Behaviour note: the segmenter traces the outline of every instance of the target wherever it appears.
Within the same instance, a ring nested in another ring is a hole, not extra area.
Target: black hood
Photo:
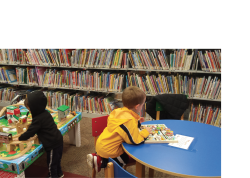
[[[47,103],[47,99],[42,91],[35,91],[33,92],[32,92],[27,95],[28,101],[28,105],[29,107],[33,118],[38,115],[45,111],[45,110]]]

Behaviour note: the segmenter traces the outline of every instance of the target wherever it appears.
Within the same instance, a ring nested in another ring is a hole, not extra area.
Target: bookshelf
[[[114,70],[131,71],[145,71],[152,72],[150,71],[158,72],[162,72],[185,73],[195,73],[212,74],[219,75],[222,73],[220,72],[210,72],[195,70],[168,70],[150,69],[142,69],[124,68],[119,69],[109,68],[100,68],[82,67],[74,67],[56,66],[38,65],[19,64],[8,64],[0,63],[0,66],[19,66],[28,67],[26,66],[33,67],[42,67],[57,68],[74,69],[91,70]]]
[[[206,70],[206,71],[201,69],[200,62],[198,58],[194,58],[194,55],[190,53],[190,55],[193,55],[190,64],[190,70],[185,70],[180,68],[175,70],[171,67],[167,69],[163,66],[168,62],[165,57],[170,55],[163,55],[159,52],[163,56],[158,56],[161,59],[158,61],[161,67],[147,68],[141,66],[141,68],[133,66],[128,56],[124,58],[126,60],[126,65],[122,65],[124,68],[111,67],[114,64],[110,63],[110,67],[101,67],[88,65],[80,65],[80,67],[71,63],[72,66],[63,66],[47,65],[43,65],[35,63],[25,64],[10,64],[2,63],[0,58],[0,69],[2,66],[23,67],[45,67],[48,69],[71,70],[90,71],[116,72],[123,73],[125,77],[127,72],[136,73],[144,72],[144,74],[148,74],[153,73],[157,76],[159,74],[166,75],[178,75],[198,77],[202,77],[206,76],[206,79],[209,75],[216,76],[222,80],[222,71],[218,71]],[[112,93],[116,94],[120,94],[123,92],[111,91],[105,91],[84,89],[74,88],[61,87],[38,85],[22,84],[15,82],[13,83],[0,83],[5,85],[21,86],[35,88],[57,89],[62,90],[68,90],[82,91],[86,93],[94,92],[107,94]],[[211,99],[199,97],[191,96],[186,97],[192,102],[194,101],[203,102],[209,102],[216,103],[220,105],[222,104],[222,99]],[[86,115],[88,117],[97,117],[102,115],[100,114],[92,114],[83,112],[83,115]],[[158,94],[160,94],[163,92],[153,93],[146,93],[147,97],[151,97]],[[142,65],[143,61],[137,62],[138,65]],[[176,52],[176,57],[178,56],[177,51],[174,50],[173,55]],[[198,51],[204,51],[202,48],[198,48]],[[162,58],[166,60],[165,62],[160,61]],[[126,85],[126,81],[124,81],[122,86]],[[89,50],[90,52],[94,50],[94,48]],[[134,60],[136,56],[131,56]],[[123,57],[119,59],[121,59],[123,64]],[[28,49],[27,53],[31,51]],[[115,54],[113,59],[115,61]],[[208,57],[205,55],[204,59]],[[80,47],[75,49],[81,49]],[[2,105],[5,105],[1,101]],[[36,49],[34,48],[28,48],[31,49]],[[152,50],[151,52],[156,52]],[[72,56],[74,56],[72,51]],[[100,49],[99,47],[97,51]],[[80,56],[78,59],[80,60]],[[137,63],[135,62],[133,65]],[[75,59],[71,60],[74,61]],[[170,57],[171,60],[171,54]],[[60,48],[63,49],[65,48]]]

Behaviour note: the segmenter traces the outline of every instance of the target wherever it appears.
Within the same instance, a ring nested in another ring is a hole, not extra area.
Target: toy
[[[19,119],[19,123],[22,124],[26,123],[27,121],[27,116],[25,115],[21,116]]]
[[[61,105],[61,106],[57,108],[58,112],[58,119],[60,123],[61,121],[61,119],[66,118],[69,113],[69,107],[65,105]]]
[[[147,125],[142,125],[141,127],[142,129],[148,127],[152,127],[152,132],[147,138],[145,141],[145,143],[178,143],[178,141],[173,134],[173,130],[172,132],[169,128],[167,128],[165,124],[151,124]]]
[[[12,140],[12,134],[3,132],[0,132],[0,143],[5,143],[9,144]]]
[[[14,104],[10,106],[4,107],[0,112],[0,116],[5,115],[7,120],[7,123],[3,124],[0,125],[0,147],[2,147],[4,143],[6,147],[6,151],[10,153],[14,151],[17,147],[21,150],[20,151],[19,153],[13,156],[9,157],[4,157],[0,155],[0,159],[5,160],[10,160],[18,158],[23,155],[30,150],[33,144],[40,145],[37,135],[33,137],[26,141],[14,141],[15,138],[17,138],[27,130],[30,125],[32,121],[32,115],[27,116],[27,111],[20,110],[19,107],[21,105],[25,105],[22,103],[17,103],[19,104]],[[65,105],[61,105],[63,106],[58,107],[58,111],[55,111],[47,107],[46,108],[49,112],[54,113],[54,116],[58,115],[58,117],[59,123],[57,123],[57,127],[59,128],[77,115],[75,111],[69,112],[69,107]],[[3,132],[3,128],[14,129],[16,129],[16,135],[11,135],[13,134]],[[77,117],[69,123],[70,129],[74,126],[77,122],[78,117]],[[66,118],[62,121],[60,120],[64,118]]]
[[[15,159],[23,155],[28,151],[29,151],[32,146],[33,143],[30,141],[34,141],[34,144],[40,144],[37,135],[33,137],[26,141],[14,141],[13,139],[18,137],[22,134],[27,130],[31,123],[30,121],[29,123],[26,114],[28,112],[21,113],[20,109],[17,107],[24,104],[15,104],[10,106],[5,107],[0,111],[0,115],[5,115],[7,120],[7,121],[6,125],[1,125],[0,128],[0,147],[2,147],[4,142],[5,145],[6,143],[6,151],[8,152],[12,152],[16,147],[17,145],[20,149],[20,153],[11,157],[4,157],[0,156],[1,157],[0,159],[7,160]],[[7,133],[3,132],[3,128],[14,129],[16,129],[17,134],[13,136],[11,133]],[[25,149],[24,144],[26,144],[26,148]]]
[[[74,116],[76,116],[76,112],[74,111],[73,111],[70,113]]]

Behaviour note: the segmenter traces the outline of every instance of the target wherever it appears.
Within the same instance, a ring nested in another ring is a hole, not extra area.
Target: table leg
[[[149,178],[153,178],[154,176],[154,169],[149,168]]]
[[[145,177],[145,166],[138,162],[136,162],[136,177],[141,178]]]
[[[75,127],[71,128],[68,132],[69,140],[70,144],[76,145],[75,138]]]
[[[81,146],[81,142],[80,129],[80,122],[79,122],[68,132],[70,143],[71,144],[76,145],[76,147],[80,147]]]
[[[75,126],[75,137],[76,147],[80,147],[81,146],[81,142],[80,127],[80,120]]]

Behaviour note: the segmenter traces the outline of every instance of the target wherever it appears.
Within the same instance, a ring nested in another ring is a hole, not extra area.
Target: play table
[[[155,170],[168,174],[176,176],[185,177],[192,177],[217,178],[221,177],[221,128],[206,124],[196,122],[179,120],[159,120],[157,121],[149,121],[142,124],[165,124],[169,128],[174,131],[174,134],[178,134],[187,136],[195,138],[187,150],[171,146],[166,143],[142,144],[138,145],[134,145],[123,143],[123,147],[126,153],[136,160],[136,177],[145,177],[145,166],[149,167],[149,177],[153,177]]]
[[[0,177],[5,177],[12,178],[16,177],[19,178],[23,178],[25,177],[24,170],[28,167],[38,158],[44,153],[44,149],[42,144],[33,144],[31,150],[26,153],[22,156],[16,159],[10,160],[4,160],[0,158]],[[64,123],[58,123],[57,117],[52,114],[52,118],[53,117],[56,124],[59,124],[59,129],[61,132],[63,136],[67,133],[68,133],[70,141],[70,143],[76,145],[76,147],[80,147],[81,145],[80,128],[81,112],[76,112],[76,115],[71,119]],[[10,156],[17,154],[19,150],[15,147],[15,153],[9,153],[5,151],[0,151],[0,155],[6,157]],[[4,125],[7,124],[6,120],[3,115],[3,117],[0,117],[0,125]],[[21,112],[27,112],[28,110],[24,107],[20,107]],[[16,133],[12,131],[8,131],[14,135],[16,134]]]

